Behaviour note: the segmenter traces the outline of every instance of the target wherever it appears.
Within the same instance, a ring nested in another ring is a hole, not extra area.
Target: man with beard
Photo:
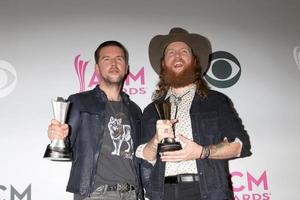
[[[149,47],[149,56],[152,67],[159,76],[158,88],[154,93],[153,97],[154,101],[146,107],[143,113],[142,124],[142,144],[138,147],[136,155],[143,158],[142,167],[142,176],[147,198],[154,200],[169,200],[180,199],[197,200],[201,199],[216,200],[233,199],[233,194],[227,160],[251,155],[249,138],[228,97],[218,92],[208,89],[207,85],[202,77],[209,65],[209,56],[211,52],[211,46],[208,39],[198,34],[190,33],[181,28],[172,28],[168,35],[157,35],[151,41]],[[158,152],[158,145],[164,138],[174,138],[182,144],[182,150]],[[171,120],[161,120],[155,106],[155,105],[168,100],[171,104]]]
[[[120,43],[116,41],[107,41],[99,45],[95,52],[95,69],[99,76],[101,82],[93,90],[72,95],[69,97],[70,107],[66,124],[60,124],[57,120],[52,120],[48,128],[48,135],[51,140],[66,138],[70,149],[72,153],[72,166],[68,184],[67,191],[74,193],[74,200],[95,200],[99,199],[120,200],[130,200],[143,199],[139,170],[139,164],[138,160],[134,155],[135,149],[139,145],[141,125],[141,110],[135,103],[130,100],[128,95],[121,91],[124,80],[129,69],[128,60],[128,53],[125,47]]]

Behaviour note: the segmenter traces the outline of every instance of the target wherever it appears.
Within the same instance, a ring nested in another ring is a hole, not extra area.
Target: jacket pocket
[[[221,140],[221,136],[218,119],[219,119],[218,116],[217,112],[208,112],[204,113],[201,113],[200,115],[201,135],[202,135],[205,142],[205,144],[214,144],[220,141]]]
[[[80,125],[80,131],[81,133],[80,137],[83,141],[90,140],[94,141],[95,140],[99,140],[99,133],[101,133],[103,132],[104,118],[104,113],[98,113],[84,112],[83,110],[80,114],[80,120],[81,118]]]

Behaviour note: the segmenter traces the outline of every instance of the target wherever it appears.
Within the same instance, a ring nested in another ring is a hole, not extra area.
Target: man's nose
[[[111,64],[115,66],[117,63],[117,62],[116,58],[112,58],[111,60]]]
[[[175,52],[175,57],[178,58],[181,56],[180,52],[176,51]]]

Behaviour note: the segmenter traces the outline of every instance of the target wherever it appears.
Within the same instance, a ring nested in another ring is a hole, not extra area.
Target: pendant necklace
[[[122,99],[119,101],[109,101],[108,99],[107,105],[108,103],[109,107],[113,114],[115,118],[120,117],[120,116],[123,112],[123,104]],[[120,109],[116,109],[119,110],[119,112],[115,112],[117,111],[115,110],[112,102],[117,103],[115,104],[120,103]]]

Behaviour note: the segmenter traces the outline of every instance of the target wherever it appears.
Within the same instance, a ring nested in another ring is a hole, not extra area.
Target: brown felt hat
[[[189,33],[183,28],[176,27],[171,29],[168,35],[157,35],[150,40],[149,49],[149,56],[150,62],[155,72],[159,75],[161,68],[161,59],[163,58],[165,49],[169,44],[173,42],[180,41],[186,43],[192,50],[195,56],[198,57],[200,63],[202,75],[206,72],[209,66],[209,56],[211,53],[211,45],[208,39],[205,37],[195,33]]]

